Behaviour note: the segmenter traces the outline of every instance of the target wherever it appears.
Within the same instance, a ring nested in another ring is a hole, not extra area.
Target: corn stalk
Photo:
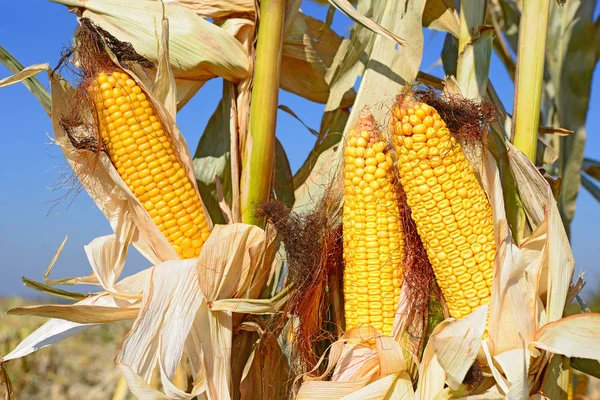
[[[542,91],[546,36],[550,3],[550,0],[531,0],[524,3],[520,26],[520,33],[517,60],[514,105],[513,131],[514,143],[517,148],[527,155],[530,160],[535,163]]]
[[[243,161],[241,189],[242,197],[242,216],[243,222],[260,226],[264,224],[264,220],[256,216],[254,210],[256,204],[269,199],[272,190],[275,153],[275,136],[277,113],[280,70],[285,10],[285,0],[262,0],[260,7],[261,18],[258,33],[257,52],[253,94],[250,113],[250,136]]]

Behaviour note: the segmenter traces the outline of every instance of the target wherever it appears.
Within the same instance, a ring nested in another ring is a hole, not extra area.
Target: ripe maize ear
[[[428,255],[451,316],[457,319],[468,315],[481,305],[489,303],[496,251],[491,207],[485,194],[476,178],[472,167],[465,158],[460,145],[451,134],[445,123],[434,108],[423,103],[415,102],[411,104],[397,104],[393,107],[390,127],[398,159],[399,173],[413,219]]]
[[[168,240],[181,258],[196,258],[210,233],[204,213],[200,197],[179,161],[173,147],[172,141],[140,86],[127,73],[121,72],[101,73],[95,76],[88,89],[97,115],[100,135],[105,148],[114,166],[131,191],[142,204],[160,230]]]
[[[402,280],[401,264],[404,250],[404,239],[395,188],[393,182],[393,163],[385,142],[381,140],[370,115],[361,115],[361,119],[350,132],[345,148],[343,225],[344,283],[345,313],[347,330],[365,324],[369,324],[387,336],[391,334],[400,293]]]

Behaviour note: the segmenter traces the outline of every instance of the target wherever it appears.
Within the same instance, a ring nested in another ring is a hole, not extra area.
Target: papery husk
[[[231,353],[233,326],[233,313],[245,312],[227,298],[243,296],[270,270],[272,259],[266,259],[263,254],[272,254],[273,242],[263,230],[255,226],[240,224],[232,224],[227,226],[217,225],[205,245],[198,259],[169,261],[153,267],[153,277],[143,299],[139,315],[122,345],[116,360],[127,380],[133,393],[141,399],[152,398],[156,394],[150,386],[150,380],[155,367],[159,367],[166,398],[173,399],[191,398],[204,392],[208,399],[223,399],[232,397]],[[172,382],[176,369],[186,349],[194,376],[194,387],[190,393],[185,393],[174,387]],[[252,312],[261,313],[277,312],[278,308],[266,300],[239,299],[252,306]],[[226,300],[229,307],[222,304],[217,308],[212,307]],[[257,271],[253,275],[247,271]]]

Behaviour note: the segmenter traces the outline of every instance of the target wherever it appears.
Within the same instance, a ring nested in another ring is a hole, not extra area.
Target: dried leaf
[[[153,275],[148,286],[144,291],[145,295],[142,301],[140,312],[131,329],[122,344],[115,361],[124,374],[133,393],[140,398],[147,398],[149,387],[144,387],[140,378],[149,385],[152,374],[156,366],[160,367],[162,384],[169,398],[190,398],[199,393],[182,395],[174,386],[168,384],[174,375],[183,353],[184,345],[192,326],[197,311],[203,303],[204,299],[197,283],[196,259],[169,261],[153,267]]]
[[[1,358],[6,361],[23,357],[36,351],[85,330],[98,324],[82,324],[61,319],[51,319],[28,336],[13,350],[7,355]],[[107,306],[110,302],[114,303],[110,297],[102,295],[96,295],[87,298],[75,304],[78,305],[92,305]]]
[[[93,324],[135,319],[139,310],[137,307],[133,308],[120,308],[101,306],[75,305],[39,305],[37,306],[19,307],[8,310],[6,314],[13,315],[32,315],[41,317],[62,319],[83,324]]]
[[[226,1],[218,0],[165,0],[165,3],[175,3],[191,10],[203,18],[222,19],[226,19],[243,16],[245,17],[254,18],[255,10],[255,4],[254,0],[230,0]]]
[[[456,320],[441,323],[429,340],[428,346],[432,346],[436,354],[437,360],[446,373],[449,386],[453,389],[457,390],[477,356],[486,326],[486,318],[488,311],[487,304],[480,307],[474,312],[466,317]]]
[[[417,387],[417,398],[421,400],[434,400],[438,393],[443,390],[445,383],[445,372],[439,362],[435,351],[433,345],[428,344],[425,348],[419,368],[419,379]],[[443,327],[444,321],[435,328],[434,333],[439,332]]]
[[[323,22],[298,12],[295,17],[283,44],[281,67],[280,87],[290,92],[319,103],[327,103],[329,96],[330,88],[325,78],[328,69],[331,65],[342,40],[332,29]],[[344,95],[341,103],[343,107],[350,107],[354,101],[356,94],[352,89]]]
[[[454,6],[454,2],[450,0],[427,0],[423,13],[422,24],[428,28],[446,32],[455,37],[459,37],[460,26],[458,14]]]
[[[560,320],[546,324],[536,333],[534,341],[529,344],[529,349],[534,356],[539,356],[539,350],[545,350],[555,354],[565,355],[567,357],[576,357],[596,359],[600,359],[600,314],[596,313],[586,313],[565,317]]]
[[[536,292],[527,279],[525,272],[526,268],[522,252],[513,242],[511,233],[506,218],[501,183],[496,164],[492,156],[487,151],[483,166],[482,183],[490,200],[494,222],[497,253],[495,261],[495,273],[492,288],[489,323],[489,335],[494,344],[494,354],[521,347],[523,339],[527,343],[533,339],[536,327],[534,311],[537,297]]]
[[[591,177],[600,181],[600,162],[589,158],[584,158],[583,164],[583,168],[584,172],[591,176]]]

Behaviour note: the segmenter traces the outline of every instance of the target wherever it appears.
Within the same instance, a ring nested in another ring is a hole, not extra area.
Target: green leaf
[[[493,29],[488,28],[480,31],[480,35],[473,39],[473,42],[467,44],[458,58],[457,67],[457,81],[464,97],[470,99],[482,99],[485,95],[488,82],[488,75],[490,66],[493,40]]]
[[[75,300],[77,301],[85,299],[87,295],[80,293],[62,290],[46,284],[30,279],[26,277],[21,278],[25,285],[39,292],[53,296],[69,300]]]
[[[592,182],[585,174],[581,174],[581,180],[582,184],[595,199],[599,202],[600,202],[600,187],[599,187]]]
[[[292,207],[295,201],[294,192],[293,177],[288,158],[284,149],[279,140],[277,138],[275,145],[276,158],[275,159],[275,177],[274,188],[277,199],[283,202],[288,208]]]
[[[292,110],[287,106],[283,105],[279,105],[278,108],[283,111],[289,114],[298,121],[308,130],[314,135],[318,137],[319,133],[315,130],[310,127]]]
[[[307,211],[315,205],[323,196],[338,170],[339,162],[335,161],[340,159],[339,155],[341,151],[340,141],[343,134],[330,134],[325,139],[318,147],[314,148],[307,159],[294,178],[294,182],[299,182],[295,191],[295,201],[293,209],[297,212]]]
[[[300,168],[296,173],[293,180],[295,190],[304,183],[314,167],[320,155],[325,151],[338,143],[342,136],[338,133],[343,131],[349,116],[349,110],[345,109],[338,109],[334,111],[324,113],[321,123],[320,131],[317,136],[324,139],[317,139],[315,145]]]
[[[441,57],[444,69],[445,74],[449,76],[456,76],[457,65],[458,59],[458,45],[456,40],[451,34],[446,34],[441,54]]]
[[[600,364],[599,360],[595,360],[583,358],[571,358],[571,367],[579,371],[592,376],[600,379]]]
[[[43,86],[38,79],[34,77],[30,77],[23,81],[22,82],[28,89],[38,100],[48,115],[51,116],[51,101],[49,93]],[[0,45],[0,62],[10,71],[14,74],[24,69],[24,66],[6,50]]]
[[[223,194],[227,203],[231,206],[232,196],[231,170],[230,157],[230,115],[232,92],[232,84],[223,80],[223,96],[215,111],[209,120],[201,137],[193,159],[194,170],[201,196],[205,206],[214,224],[222,224],[226,222],[218,202],[216,187],[216,181],[218,177],[223,188]]]
[[[517,53],[518,41],[519,25],[520,23],[521,13],[514,1],[510,0],[499,0],[500,6],[502,10],[503,18],[503,28],[504,34],[507,40],[511,47],[513,52]]]
[[[588,112],[592,77],[596,61],[596,43],[589,39],[595,37],[596,29],[592,18],[597,0],[569,0],[564,7],[558,6],[555,2],[551,2],[546,56],[549,78],[545,92],[549,106],[546,115],[545,126],[558,126],[574,131],[570,136],[557,138],[555,142],[559,156],[558,165],[558,173],[562,179],[563,185],[558,204],[562,219],[568,234],[575,211],[577,195],[579,190],[586,138],[585,120]]]

